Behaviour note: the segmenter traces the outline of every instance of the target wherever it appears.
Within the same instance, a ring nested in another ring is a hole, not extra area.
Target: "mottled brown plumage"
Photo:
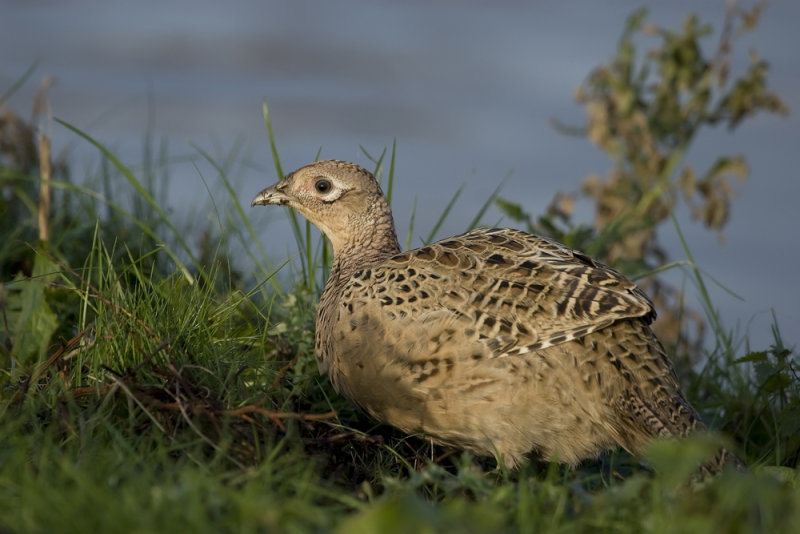
[[[301,168],[256,196],[252,205],[281,204],[294,208],[329,236],[334,248],[334,263],[318,309],[315,353],[321,371],[327,373],[336,389],[377,419],[411,434],[425,435],[440,443],[495,457],[513,467],[531,450],[543,458],[574,464],[617,445],[636,453],[655,436],[683,436],[704,425],[682,394],[671,364],[649,326],[656,314],[647,295],[618,272],[552,240],[509,229],[479,229],[401,254],[390,209],[373,175],[357,165],[339,161],[324,161]],[[736,458],[725,450],[707,469],[713,472]]]

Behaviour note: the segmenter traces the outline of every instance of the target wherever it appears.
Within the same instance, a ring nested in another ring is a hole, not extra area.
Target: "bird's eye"
[[[332,187],[332,184],[330,180],[322,178],[320,178],[315,182],[314,187],[317,192],[321,194],[325,194],[331,191]]]

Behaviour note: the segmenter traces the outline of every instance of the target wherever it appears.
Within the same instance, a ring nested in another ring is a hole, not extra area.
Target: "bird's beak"
[[[257,194],[251,202],[251,207],[259,205],[269,205],[274,204],[281,205],[285,205],[289,203],[290,197],[280,189],[281,181],[279,183],[264,189]]]

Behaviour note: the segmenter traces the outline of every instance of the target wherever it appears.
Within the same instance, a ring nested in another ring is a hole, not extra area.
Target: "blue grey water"
[[[612,2],[343,1],[339,2],[233,0],[226,2],[189,0],[170,1],[0,0],[0,91],[6,88],[35,61],[40,61],[34,79],[50,74],[56,81],[50,92],[53,113],[111,146],[126,164],[139,164],[145,130],[168,139],[176,160],[169,168],[170,206],[178,219],[204,225],[214,217],[200,173],[219,192],[211,166],[180,161],[178,156],[195,154],[194,144],[220,155],[244,138],[253,164],[237,172],[240,201],[246,205],[257,190],[275,181],[261,110],[262,97],[268,101],[284,169],[291,170],[313,160],[321,147],[321,158],[348,159],[370,166],[359,145],[376,154],[397,141],[396,183],[393,206],[403,243],[414,201],[417,207],[413,245],[418,245],[454,191],[465,183],[465,192],[438,237],[461,232],[497,184],[511,172],[502,194],[520,203],[531,213],[541,213],[557,190],[574,191],[589,173],[605,174],[611,162],[586,140],[559,135],[550,124],[552,118],[580,125],[584,112],[573,100],[574,91],[590,70],[612,56],[626,16],[641,4],[650,6],[650,21],[676,28],[690,11],[719,27],[726,1]],[[800,135],[800,41],[795,27],[800,17],[800,1],[772,1],[755,33],[745,36],[738,48],[739,58],[754,48],[771,63],[770,83],[794,112],[787,117],[759,116],[732,134],[719,130],[702,135],[688,156],[700,168],[721,153],[746,155],[751,171],[750,180],[736,187],[737,199],[723,242],[696,223],[683,223],[699,267],[744,300],[713,286],[712,295],[727,327],[749,334],[754,349],[765,349],[771,342],[771,309],[776,312],[786,343],[800,342],[798,245],[800,182],[796,174]],[[263,244],[276,263],[292,252],[290,229],[281,210],[254,209],[247,215],[263,232]],[[75,165],[96,168],[98,152],[59,125],[42,123],[52,134],[57,149],[67,149]],[[31,81],[8,104],[23,114],[29,111],[37,83]],[[675,230],[666,226],[660,236],[675,260],[684,258]],[[497,210],[490,210],[483,221],[511,225]],[[687,304],[699,306],[696,289],[686,282]],[[578,204],[579,219],[591,221],[591,205]],[[687,281],[679,270],[667,275],[678,285]]]

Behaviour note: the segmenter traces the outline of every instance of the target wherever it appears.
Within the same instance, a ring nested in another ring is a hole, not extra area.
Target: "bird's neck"
[[[334,258],[331,270],[331,279],[336,278],[336,283],[344,283],[356,272],[378,265],[401,251],[393,228],[390,236],[377,231],[374,235],[365,236],[365,239],[349,243],[346,247],[334,251]]]
[[[370,231],[350,233],[351,238],[343,243],[334,243],[334,258],[330,274],[319,302],[317,321],[316,348],[320,369],[326,372],[329,364],[327,357],[330,350],[329,326],[335,318],[339,300],[346,283],[356,272],[379,265],[389,258],[399,253],[400,249],[394,228],[393,220],[390,211],[387,218],[381,218],[377,224],[371,225]]]
[[[399,253],[400,249],[396,235],[391,211],[387,205],[377,207],[360,219],[352,219],[346,240],[334,243],[334,258],[331,273],[331,279],[336,278],[336,283],[343,283],[360,270],[374,266]]]

